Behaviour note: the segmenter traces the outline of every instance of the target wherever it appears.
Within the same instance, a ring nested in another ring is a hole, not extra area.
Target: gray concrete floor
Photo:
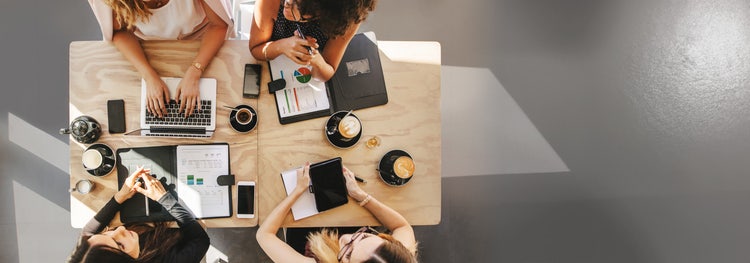
[[[417,0],[411,1],[382,1],[362,29],[375,31],[380,40],[425,40],[441,42],[443,65],[443,184],[441,225],[416,227],[423,262],[746,262],[749,257],[750,230],[747,204],[750,193],[748,170],[750,116],[748,78],[750,71],[750,6],[744,1],[602,1],[504,0],[454,1]],[[71,41],[101,39],[96,23],[86,1],[2,1],[0,15],[2,97],[0,101],[0,229],[0,262],[42,262],[63,260],[72,248],[78,231],[69,226],[68,174],[44,156],[51,153],[31,151],[11,137],[14,127],[34,127],[57,148],[68,141],[56,131],[67,124],[68,46]],[[269,261],[257,247],[253,229],[210,229],[213,246],[232,261],[261,262]],[[465,126],[480,127],[476,133],[466,134]]]

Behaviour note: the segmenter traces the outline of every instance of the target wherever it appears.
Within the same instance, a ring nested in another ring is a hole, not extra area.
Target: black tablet
[[[342,161],[340,157],[337,157],[329,160],[313,164],[310,167],[310,176],[317,209],[320,212],[339,206],[346,204],[348,201],[346,182],[343,174]]]

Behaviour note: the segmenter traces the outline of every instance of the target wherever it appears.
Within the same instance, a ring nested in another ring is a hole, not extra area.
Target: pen
[[[367,183],[367,181],[359,177],[355,176],[355,180],[362,183]]]
[[[296,24],[297,28],[298,35],[303,39],[307,39],[306,38],[302,32],[302,30],[299,24]],[[313,55],[313,52],[311,47],[309,46],[303,46],[309,51],[307,52],[311,55]]]

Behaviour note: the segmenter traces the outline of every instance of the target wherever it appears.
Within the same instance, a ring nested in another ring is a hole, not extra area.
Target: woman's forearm
[[[149,63],[146,57],[142,47],[137,37],[131,32],[124,30],[119,30],[114,33],[112,42],[120,52],[136,69],[144,78],[149,77],[158,77],[157,73]]]
[[[292,206],[302,194],[304,192],[295,190],[273,209],[271,213],[268,215],[263,223],[259,228],[257,232],[260,236],[261,233],[270,234],[275,236],[283,221],[286,216],[290,211]]]
[[[377,200],[375,197],[370,196],[370,198],[364,206],[371,214],[387,228],[390,230],[394,230],[401,227],[410,227],[410,225],[406,219],[398,212]],[[359,200],[361,203],[366,197],[362,198],[364,199]]]
[[[194,61],[200,64],[202,69],[208,66],[217,53],[224,43],[227,32],[227,25],[217,25],[211,24],[202,39],[200,47],[197,55],[194,59]]]

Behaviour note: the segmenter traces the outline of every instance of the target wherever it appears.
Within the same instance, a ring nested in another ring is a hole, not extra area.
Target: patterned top
[[[303,35],[315,38],[319,46],[318,50],[322,52],[328,40],[328,36],[325,35],[320,28],[318,23],[315,21],[302,22],[290,21],[286,19],[283,13],[284,9],[284,0],[280,1],[280,5],[276,20],[275,20],[272,32],[271,41],[287,38],[295,35],[294,33],[297,29],[297,25],[298,23],[302,31]]]

